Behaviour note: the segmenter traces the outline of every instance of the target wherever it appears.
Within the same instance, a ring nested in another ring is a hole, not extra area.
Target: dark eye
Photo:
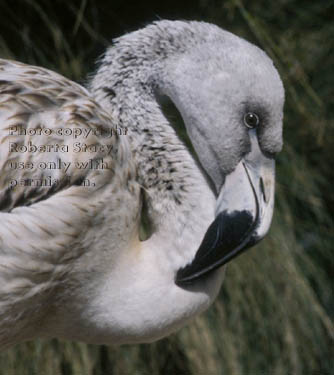
[[[260,121],[258,115],[254,113],[250,112],[249,112],[244,115],[244,122],[245,126],[252,129],[257,127],[258,126]]]

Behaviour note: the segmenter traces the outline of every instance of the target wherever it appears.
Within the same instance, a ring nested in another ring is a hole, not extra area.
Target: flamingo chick
[[[56,337],[93,343],[118,344],[154,341],[176,330],[209,306],[216,297],[223,280],[224,264],[263,238],[270,226],[274,199],[274,157],[281,150],[284,89],[272,62],[263,51],[244,40],[216,26],[200,22],[160,21],[119,38],[106,52],[87,89],[49,70],[7,60],[0,60],[0,222],[0,347],[39,337]],[[165,114],[162,103],[170,100],[182,117],[191,146],[182,141],[178,130]]]

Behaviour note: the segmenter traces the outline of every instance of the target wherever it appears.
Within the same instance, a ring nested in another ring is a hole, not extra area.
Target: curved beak
[[[177,272],[175,281],[177,285],[182,286],[190,283],[218,268],[261,240],[269,230],[273,213],[274,201],[275,166],[274,159],[266,157],[260,150],[255,131],[250,131],[251,152],[242,159],[234,170],[226,178],[217,200],[216,213],[216,218],[209,227],[192,262]]]

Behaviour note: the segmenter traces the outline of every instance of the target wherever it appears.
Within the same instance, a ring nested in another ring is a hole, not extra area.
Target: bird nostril
[[[266,195],[264,184],[264,182],[261,176],[259,184],[260,186],[260,190],[263,196],[265,203],[268,203],[267,197],[268,198]]]

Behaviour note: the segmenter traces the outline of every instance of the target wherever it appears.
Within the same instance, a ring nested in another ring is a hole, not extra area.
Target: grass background
[[[55,340],[47,341],[38,340],[19,345],[0,354],[0,375],[153,375],[157,374],[186,375],[244,374],[249,375],[327,375],[334,374],[334,357],[332,320],[334,311],[333,288],[333,252],[334,242],[333,219],[334,199],[333,184],[334,170],[333,166],[334,58],[330,48],[334,33],[334,2],[329,0],[318,1],[286,0],[267,1],[261,0],[201,0],[169,1],[159,4],[147,1],[95,0],[66,1],[60,0],[0,0],[0,56],[50,68],[80,82],[85,82],[88,73],[94,69],[94,62],[115,37],[136,29],[160,18],[177,19],[196,19],[215,23],[241,36],[263,48],[272,57],[283,79],[286,91],[284,130],[285,146],[278,159],[276,207],[273,223],[269,236],[258,246],[235,260],[229,265],[224,285],[216,302],[208,311],[178,333],[154,344],[118,347],[94,346]]]

